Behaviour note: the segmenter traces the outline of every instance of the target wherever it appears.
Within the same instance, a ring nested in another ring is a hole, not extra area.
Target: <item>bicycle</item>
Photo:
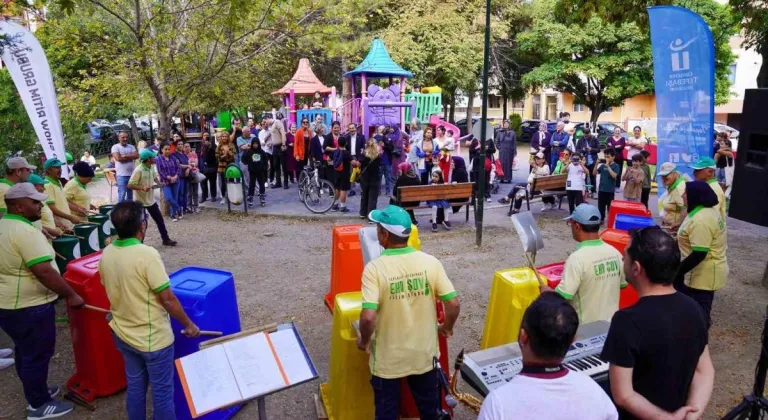
[[[308,210],[314,213],[319,214],[328,212],[335,202],[335,189],[329,181],[319,178],[317,169],[314,164],[307,164],[304,168],[299,176],[298,187],[299,200],[304,203]]]

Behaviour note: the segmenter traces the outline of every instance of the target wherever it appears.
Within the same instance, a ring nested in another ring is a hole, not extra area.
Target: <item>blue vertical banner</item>
[[[672,162],[678,165],[678,170],[692,175],[692,171],[687,165],[701,157],[711,157],[713,153],[714,133],[714,111],[715,77],[714,44],[711,32],[706,22],[697,14],[688,9],[674,6],[649,7],[650,28],[657,113],[658,163]]]

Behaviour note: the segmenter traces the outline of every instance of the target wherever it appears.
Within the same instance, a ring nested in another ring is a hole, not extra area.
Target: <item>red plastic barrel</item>
[[[600,238],[606,243],[616,248],[619,252],[623,254],[630,241],[630,235],[625,231],[614,229],[606,229],[600,233]],[[633,305],[639,300],[639,296],[633,286],[627,285],[622,291],[621,289],[619,307],[622,309]]]
[[[363,269],[363,259],[359,237],[358,233],[362,225],[345,225],[332,227],[331,271],[329,293],[325,295],[324,301],[332,313],[336,294],[348,292],[360,291]]]
[[[96,398],[113,394],[125,389],[127,384],[125,374],[123,357],[116,348],[104,313],[86,309],[73,309],[69,308],[69,321],[75,361],[75,373],[67,382],[67,388],[87,401],[92,401]],[[106,309],[111,308],[97,268],[102,254],[100,251],[72,261],[68,265],[64,277],[71,287],[90,305]]]
[[[548,287],[554,289],[559,284],[561,280],[564,267],[564,262],[558,262],[539,267],[536,270],[547,278]]]
[[[614,228],[615,219],[618,214],[622,214],[648,217],[652,217],[651,213],[642,203],[619,200],[613,200],[611,203],[606,226],[608,228]]]

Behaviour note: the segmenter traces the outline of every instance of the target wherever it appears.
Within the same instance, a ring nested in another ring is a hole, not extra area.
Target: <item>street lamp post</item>
[[[480,140],[480,152],[478,157],[479,161],[479,175],[476,181],[479,183],[475,218],[476,230],[476,246],[480,247],[482,245],[483,217],[483,213],[485,198],[485,156],[486,150],[485,145],[487,137],[487,112],[488,90],[488,82],[490,47],[490,12],[491,0],[486,0],[485,30],[484,39],[484,58],[482,82],[482,102]]]

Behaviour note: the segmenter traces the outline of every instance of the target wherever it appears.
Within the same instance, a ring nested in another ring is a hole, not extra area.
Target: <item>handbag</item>
[[[207,179],[205,175],[201,172],[198,171],[193,177],[192,182],[199,183],[205,182],[206,178]]]

